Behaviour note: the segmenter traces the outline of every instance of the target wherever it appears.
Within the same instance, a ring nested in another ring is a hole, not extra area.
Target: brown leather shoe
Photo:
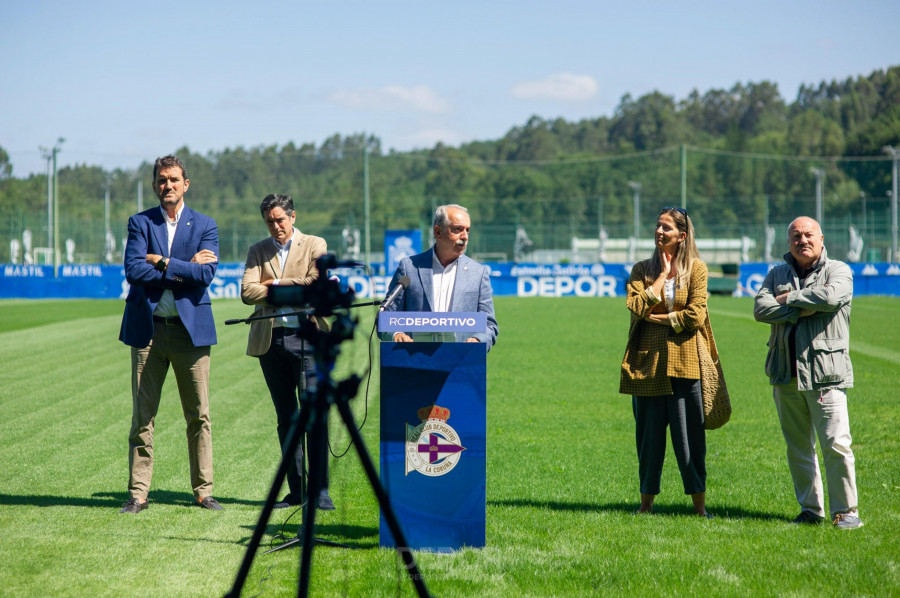
[[[198,503],[200,507],[205,509],[212,510],[223,510],[223,507],[211,496],[207,496]]]
[[[148,507],[148,501],[141,502],[138,498],[132,497],[128,501],[124,503],[119,513],[128,513],[135,514],[147,509]]]

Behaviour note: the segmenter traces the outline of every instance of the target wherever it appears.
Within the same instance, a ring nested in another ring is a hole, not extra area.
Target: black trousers
[[[699,380],[671,378],[673,395],[652,397],[633,397],[633,410],[636,423],[636,442],[639,464],[640,493],[654,495],[660,494],[660,483],[666,450],[666,428],[669,427],[674,451],[681,475],[685,494],[693,494],[706,491],[706,467],[705,463],[706,447],[701,387]]]
[[[274,327],[269,351],[259,357],[260,365],[276,411],[278,439],[283,453],[291,424],[302,405],[300,393],[304,392],[311,396],[316,390],[316,382],[315,369],[311,346],[300,337],[298,329],[279,327]],[[294,459],[290,460],[287,477],[291,498],[298,501],[305,499],[304,487],[301,475],[303,459],[303,443],[301,439]],[[324,447],[309,447],[310,458],[318,458],[324,471],[323,487],[328,488],[327,440]]]

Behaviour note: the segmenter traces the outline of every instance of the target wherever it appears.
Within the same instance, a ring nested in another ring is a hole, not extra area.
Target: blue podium
[[[420,335],[437,335],[441,338],[466,338],[468,333],[485,331],[485,314],[454,313],[383,312],[379,317],[379,332],[412,331],[417,339],[414,343],[381,342],[380,471],[381,480],[411,549],[447,552],[466,547],[485,546],[486,507],[486,345],[479,343],[419,341]],[[380,546],[396,547],[382,513],[380,520]]]

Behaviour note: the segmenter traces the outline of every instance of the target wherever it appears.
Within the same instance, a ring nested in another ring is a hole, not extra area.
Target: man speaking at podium
[[[487,332],[473,333],[465,342],[485,342],[488,352],[496,341],[499,330],[495,316],[488,268],[465,255],[471,224],[467,209],[459,205],[450,204],[438,207],[433,219],[434,246],[427,251],[401,260],[389,286],[389,297],[404,278],[409,281],[407,287],[399,292],[395,299],[386,303],[382,308],[387,311],[458,312],[485,312],[487,319]],[[403,332],[394,332],[392,340],[396,342],[413,342],[413,337]]]

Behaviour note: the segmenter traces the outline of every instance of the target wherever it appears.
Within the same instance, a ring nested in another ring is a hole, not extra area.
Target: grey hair
[[[467,214],[468,214],[468,210],[463,206],[456,204],[446,204],[438,207],[435,212],[433,220],[433,226],[437,226],[442,229],[446,229],[450,221],[447,213],[448,209],[457,209]]]

